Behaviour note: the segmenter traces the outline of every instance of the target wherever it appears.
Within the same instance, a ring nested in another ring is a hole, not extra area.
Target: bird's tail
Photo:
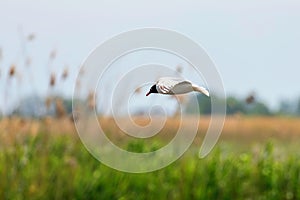
[[[193,90],[201,93],[209,97],[210,95],[209,96],[209,91],[203,87],[195,85],[192,85]]]

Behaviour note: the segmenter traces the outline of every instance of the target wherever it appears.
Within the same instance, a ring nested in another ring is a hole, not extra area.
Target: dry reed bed
[[[226,118],[226,119],[222,133],[221,138],[226,139],[235,139],[254,140],[272,138],[276,138],[286,140],[293,140],[300,137],[300,118],[268,117],[255,117],[231,116]],[[2,118],[0,121],[0,132],[1,140],[12,140],[23,135],[32,135],[34,136],[38,134],[47,133],[51,135],[56,135],[67,134],[76,135],[76,130],[73,122],[68,118],[63,118],[57,119],[48,117],[40,120],[24,119],[16,117],[10,118]],[[122,132],[112,118],[98,118],[103,129],[112,138],[118,140],[125,140],[128,136]],[[180,119],[176,118],[171,118],[167,120],[165,125],[158,135],[163,138],[172,138],[176,133],[180,124]],[[210,121],[210,117],[201,117],[197,137],[202,138],[206,132]],[[135,118],[134,120],[137,125],[145,125],[150,122],[148,118]],[[193,123],[197,123],[197,118],[193,117],[189,117],[183,125],[188,126]]]

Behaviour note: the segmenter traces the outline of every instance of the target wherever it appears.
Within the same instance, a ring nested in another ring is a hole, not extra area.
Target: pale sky
[[[100,1],[92,1],[50,0],[46,1],[28,0],[0,0],[0,47],[3,53],[3,58],[1,62],[0,91],[5,96],[6,75],[10,64],[14,63],[19,66],[22,58],[21,43],[21,34],[26,36],[31,33],[35,33],[36,38],[33,42],[26,45],[26,54],[32,58],[32,71],[36,73],[27,82],[34,82],[32,87],[41,93],[46,92],[48,81],[47,72],[54,71],[59,75],[66,64],[71,72],[70,80],[66,82],[62,91],[68,95],[72,94],[74,79],[80,64],[96,46],[112,36],[128,30],[146,27],[157,27],[171,29],[186,35],[204,47],[215,63],[221,74],[227,94],[246,95],[253,91],[262,99],[273,107],[282,99],[292,99],[300,96],[299,76],[300,72],[300,61],[299,57],[300,47],[300,2],[296,0],[278,0],[266,1],[254,0],[240,1],[236,0],[226,1],[209,0],[203,1],[192,0],[182,1],[171,0],[159,1],[118,1],[114,0]],[[58,52],[54,63],[47,69],[49,53],[54,49]],[[30,88],[23,85],[24,90]]]

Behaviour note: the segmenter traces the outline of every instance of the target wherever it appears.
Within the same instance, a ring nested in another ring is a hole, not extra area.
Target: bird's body
[[[181,78],[173,77],[163,77],[159,79],[158,79],[156,83],[156,84],[153,85],[150,90],[146,95],[147,96],[152,93],[166,94],[171,95],[182,94],[192,92],[194,91],[202,93],[206,95],[207,96],[209,96],[209,94],[208,90],[203,87],[195,85],[189,81],[185,80]]]

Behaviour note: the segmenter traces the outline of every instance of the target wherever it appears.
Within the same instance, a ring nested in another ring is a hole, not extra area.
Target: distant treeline
[[[296,116],[300,116],[300,97],[296,100],[286,100],[281,102],[278,109],[272,109],[265,103],[261,100],[258,100],[254,95],[250,95],[244,98],[241,98],[230,96],[226,98],[226,111],[227,115],[239,114],[248,115],[259,115],[270,116],[275,115]],[[22,100],[20,104],[15,108],[11,115],[17,115],[29,117],[53,116],[59,117],[69,115],[71,115],[72,111],[72,99],[59,97],[45,98],[35,96],[31,96]],[[201,114],[208,115],[211,113],[211,99],[203,95],[197,95],[199,109]],[[198,109],[195,109],[194,104],[187,102],[185,106],[185,113],[196,114]],[[220,99],[216,98],[217,101],[223,101]]]
[[[300,98],[293,100],[282,100],[279,105],[279,109],[271,109],[267,104],[260,100],[257,100],[254,95],[250,95],[244,98],[239,98],[232,96],[226,97],[226,111],[227,115],[237,114],[252,115],[262,115],[266,116],[275,115],[298,116],[300,116]],[[201,114],[211,114],[211,98],[208,98],[202,95],[197,95],[198,103]],[[194,113],[195,109],[187,103],[186,111],[189,113]]]

